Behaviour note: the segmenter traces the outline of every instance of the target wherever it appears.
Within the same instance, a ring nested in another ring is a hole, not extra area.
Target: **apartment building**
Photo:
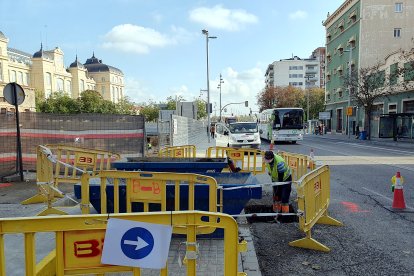
[[[319,47],[313,51],[312,55],[308,58],[304,59],[294,56],[288,59],[282,59],[269,64],[265,74],[265,87],[287,86],[291,86],[303,89],[318,87],[323,88],[324,86],[324,67],[325,51],[323,47]]]
[[[330,111],[332,119],[328,121],[328,128],[337,133],[347,133],[347,116],[345,111],[347,106],[353,106],[353,111],[349,118],[349,131],[354,134],[357,125],[364,126],[365,114],[363,107],[359,107],[352,101],[348,90],[344,82],[344,75],[348,73],[350,69],[358,72],[360,68],[366,68],[378,64],[382,64],[382,70],[389,72],[395,56],[402,51],[410,51],[414,46],[413,40],[414,36],[414,1],[408,0],[345,0],[343,4],[323,21],[326,31],[326,69],[325,73],[326,83],[325,97],[326,105],[326,111]],[[379,137],[379,118],[381,114],[414,112],[414,96],[413,91],[402,91],[396,95],[384,99],[380,99],[375,104],[375,110],[371,122],[371,137]]]
[[[35,92],[46,98],[54,92],[65,92],[73,98],[78,98],[83,91],[88,90],[96,90],[102,95],[104,99],[117,103],[124,97],[124,75],[120,69],[105,64],[93,54],[84,64],[78,61],[78,56],[67,69],[64,64],[64,52],[58,47],[52,50],[44,50],[42,43],[39,50],[33,54],[26,53],[22,51],[8,47],[9,40],[0,30],[0,112],[5,113],[9,111],[13,112],[15,108],[4,100],[3,89],[7,83],[16,82],[24,89],[26,96],[24,101],[18,111],[35,111]]]

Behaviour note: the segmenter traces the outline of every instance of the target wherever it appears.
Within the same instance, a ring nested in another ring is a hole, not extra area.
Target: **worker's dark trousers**
[[[292,176],[288,176],[290,177],[283,182],[291,182],[288,184],[277,186],[273,186],[273,201],[276,202],[280,202],[283,204],[289,204],[290,195],[291,191],[291,186]]]

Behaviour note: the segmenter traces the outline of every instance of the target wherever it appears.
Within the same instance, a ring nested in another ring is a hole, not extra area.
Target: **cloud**
[[[189,14],[190,20],[200,23],[207,27],[224,30],[231,31],[236,31],[240,30],[244,26],[248,24],[253,24],[258,22],[258,18],[254,15],[240,9],[232,10],[224,8],[220,5],[217,5],[212,8],[201,7],[191,10]]]
[[[132,102],[139,103],[145,102],[149,99],[154,100],[158,97],[151,93],[150,89],[149,89],[143,85],[140,81],[134,78],[126,78],[125,81],[125,96],[128,96]]]
[[[121,51],[130,53],[145,54],[149,52],[151,48],[158,47],[160,48],[175,43],[174,40],[165,35],[160,33],[153,29],[135,25],[129,24],[124,24],[122,25],[118,25],[112,28],[108,33],[104,35],[104,39],[103,48],[110,49],[115,49]]]
[[[289,14],[289,18],[292,20],[303,19],[307,18],[308,15],[307,12],[299,10]]]
[[[249,102],[249,106],[247,109],[243,104],[235,105],[229,105],[228,111],[232,110],[237,113],[236,110],[240,111],[240,114],[247,114],[250,107],[254,111],[258,110],[257,105],[257,95],[264,86],[264,71],[257,66],[247,70],[239,72],[230,67],[226,68],[223,73],[223,78],[224,82],[221,89],[222,99],[222,107],[227,104],[232,103],[237,103],[247,101]],[[219,83],[219,78],[211,81],[210,92],[211,102],[217,104],[217,108],[219,109],[220,94],[213,84]]]

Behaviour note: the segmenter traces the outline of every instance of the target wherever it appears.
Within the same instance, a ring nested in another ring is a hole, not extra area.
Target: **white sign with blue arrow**
[[[106,230],[102,255],[101,263],[105,264],[156,269],[161,269],[166,266],[172,234],[172,226],[168,225],[155,224],[139,222],[129,220],[115,219],[109,219]]]

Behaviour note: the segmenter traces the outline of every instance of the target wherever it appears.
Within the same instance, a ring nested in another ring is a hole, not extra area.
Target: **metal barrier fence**
[[[343,224],[328,215],[328,209],[330,201],[330,173],[329,166],[325,165],[316,169],[301,177],[297,182],[298,212],[303,212],[303,216],[299,216],[299,227],[306,235],[306,237],[302,239],[290,242],[289,245],[304,248],[328,252],[331,250],[311,237],[311,229],[316,224],[324,224],[337,226],[341,226]]]
[[[158,153],[158,156],[161,157],[183,158],[187,158],[196,157],[196,147],[193,145],[185,145],[183,146],[174,146],[161,148]]]
[[[209,147],[206,152],[206,157],[211,158],[223,158],[228,157],[234,161],[236,166],[240,168],[242,172],[251,172],[255,174],[265,173],[266,167],[264,161],[264,152],[256,149],[238,148],[240,149],[225,147]]]
[[[135,275],[141,275],[140,268],[121,266],[105,265],[100,262],[102,254],[102,248],[105,238],[105,232],[109,215],[78,215],[74,216],[41,217],[21,218],[8,218],[0,219],[0,276],[7,276],[4,240],[6,234],[24,234],[25,275],[32,276],[36,275],[40,276],[53,275],[61,276],[68,275],[102,274],[112,272],[123,272],[128,271]],[[121,214],[111,214],[110,218],[114,218],[149,223],[153,223],[173,226],[173,233],[177,233],[177,229],[184,229],[186,236],[186,250],[185,259],[187,275],[196,275],[197,255],[197,228],[202,227],[224,229],[224,275],[247,275],[238,271],[238,253],[247,250],[246,242],[239,243],[237,222],[230,216],[225,214],[194,211],[186,212],[168,212]],[[36,265],[36,233],[51,232],[55,234],[56,248],[44,259]],[[160,270],[160,275],[168,275],[168,266]]]
[[[72,114],[68,115],[31,112],[20,112],[19,116],[22,150],[22,155],[23,171],[27,170],[31,171],[35,170],[36,154],[36,149],[37,145],[53,144],[63,144],[71,146],[78,146],[116,152],[125,155],[143,156],[145,151],[144,134],[144,116],[101,114]],[[0,177],[17,173],[17,139],[16,122],[14,114],[0,114]]]
[[[81,178],[82,172],[88,172],[93,174],[101,170],[107,170],[111,168],[111,162],[120,159],[120,155],[109,151],[91,149],[62,145],[48,145],[44,146],[40,145],[37,148],[37,163],[36,161],[37,175],[38,193],[32,197],[23,201],[21,204],[30,204],[46,202],[48,206],[46,210],[42,211],[39,215],[58,214],[65,214],[65,213],[52,207],[52,203],[55,198],[63,196],[58,187],[58,183],[79,183]]]
[[[302,176],[315,169],[316,168],[315,163],[311,158],[312,157],[304,155],[293,153],[291,153],[279,151],[278,154],[283,157],[291,169],[292,171],[292,180],[294,181],[299,180]]]
[[[106,190],[108,183],[113,186],[113,199],[114,213],[119,213],[120,207],[120,185],[126,185],[126,212],[132,212],[132,203],[143,203],[143,212],[149,212],[150,204],[157,204],[161,207],[161,211],[167,211],[167,185],[174,185],[174,205],[172,210],[181,211],[180,201],[182,189],[184,185],[188,188],[188,210],[195,210],[195,184],[204,184],[208,185],[209,192],[208,201],[208,212],[218,212],[222,211],[222,197],[218,201],[217,194],[218,184],[213,177],[187,173],[151,172],[110,171],[98,171],[92,176],[88,173],[83,174],[81,180],[81,208],[82,214],[90,214],[89,194],[89,185],[91,178],[100,178],[100,199],[101,213],[107,213],[107,206],[108,198]],[[215,229],[199,229],[199,233],[208,234],[212,233]]]

